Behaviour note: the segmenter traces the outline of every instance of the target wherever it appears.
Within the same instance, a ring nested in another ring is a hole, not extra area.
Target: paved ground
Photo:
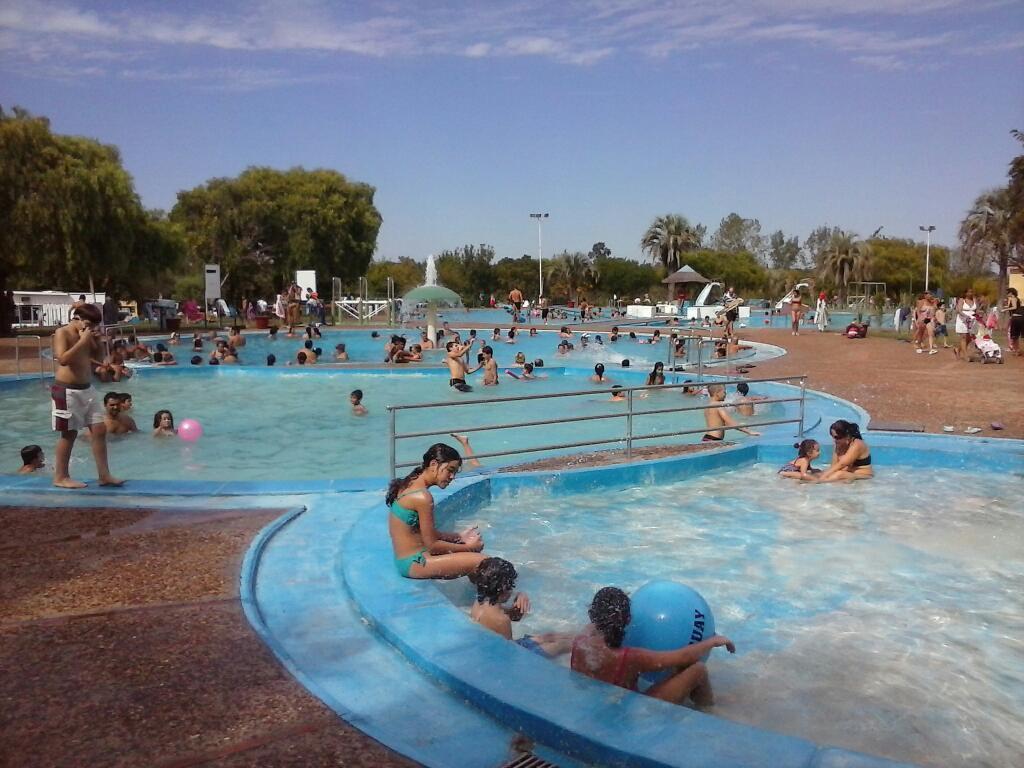
[[[782,330],[759,330],[745,335],[748,339],[780,345],[788,350],[786,356],[761,363],[750,371],[750,377],[808,373],[808,387],[840,396],[865,408],[876,421],[918,422],[929,432],[942,432],[945,425],[953,426],[958,434],[971,425],[982,428],[981,436],[1024,438],[1024,404],[1020,401],[1024,380],[1024,358],[1005,355],[1004,365],[959,362],[950,350],[940,350],[938,355],[916,354],[912,344],[890,338],[847,339],[837,334],[803,333],[797,338]],[[1006,429],[999,431],[990,429],[991,422],[1001,422]]]
[[[0,766],[155,766],[159,768],[194,766],[413,766],[338,719],[285,672],[246,623],[238,598],[238,573],[242,555],[257,531],[281,511],[220,512],[213,516],[133,510],[1,508],[0,529],[5,532],[0,557]]]

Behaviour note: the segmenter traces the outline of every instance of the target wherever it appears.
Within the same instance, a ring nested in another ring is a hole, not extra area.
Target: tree
[[[516,286],[527,295],[534,296],[534,288],[539,288],[539,271],[538,262],[536,258],[527,254],[517,259],[507,258],[502,259],[493,266],[493,274],[494,286]]]
[[[923,289],[926,263],[926,244],[903,239],[889,238],[868,240],[871,250],[871,265],[872,279],[886,283],[886,292],[894,298],[898,298],[901,294]],[[930,251],[930,283],[931,287],[942,286],[948,288],[949,276],[950,253],[948,248],[932,245]]]
[[[806,256],[805,266],[812,268],[816,271],[820,271],[825,257],[835,237],[842,234],[842,230],[838,227],[825,224],[815,228],[804,241],[804,249]]]
[[[444,250],[438,255],[437,262],[439,279],[442,284],[461,295],[465,304],[469,306],[479,303],[480,296],[487,294],[494,289],[494,276],[491,264],[495,254],[494,248],[486,244],[474,245],[468,244],[452,250]]]
[[[142,278],[170,269],[181,256],[181,241],[174,229],[143,209],[130,176],[122,166],[118,149],[91,139],[53,134],[48,121],[16,107],[10,115],[0,108],[0,292],[14,279],[30,288],[80,290],[91,283],[110,292],[125,291],[137,285]]]
[[[612,253],[611,249],[607,247],[604,242],[597,242],[592,247],[590,251],[589,256],[595,263],[597,260],[610,257]]]
[[[682,255],[697,250],[701,245],[705,228],[699,226],[693,227],[683,215],[669,214],[655,219],[642,237],[641,248],[656,262],[662,264],[669,272],[682,266]]]
[[[712,239],[712,248],[719,251],[730,253],[736,253],[747,251],[760,259],[763,249],[763,239],[761,235],[761,226],[758,220],[744,218],[735,213],[731,213],[721,220],[719,227]]]
[[[1001,304],[1005,296],[1010,260],[1014,250],[1014,245],[1011,239],[1011,222],[1014,217],[1010,192],[1009,188],[998,188],[983,193],[976,199],[972,208],[961,224],[959,233],[962,247],[965,251],[986,254],[998,271],[998,300]]]
[[[732,286],[741,292],[764,289],[767,279],[767,273],[764,267],[751,253],[744,251],[735,253],[710,250],[701,250],[688,255],[687,261],[695,270],[707,278],[722,283],[726,286]]]
[[[640,297],[647,293],[651,293],[659,284],[664,275],[661,269],[648,264],[640,264],[632,260],[605,256],[594,259],[594,265],[599,277],[596,286],[608,299],[615,295],[629,301],[629,297]]]
[[[390,277],[394,282],[396,296],[401,296],[424,282],[425,264],[408,257],[402,257],[397,261],[372,261],[366,273],[368,291],[371,296],[385,296],[387,291],[387,278]]]
[[[773,269],[784,270],[791,270],[796,266],[801,254],[799,238],[795,236],[787,238],[781,229],[771,233],[769,244],[769,264]]]
[[[577,302],[580,291],[588,289],[596,285],[598,274],[593,262],[589,257],[581,252],[573,252],[563,251],[554,261],[549,268],[547,279],[553,291],[568,297],[571,301]]]
[[[374,187],[350,180],[335,170],[295,168],[285,171],[253,166],[237,177],[213,179],[197,188],[180,192],[170,218],[186,229],[191,269],[200,270],[203,263],[219,263],[223,282],[232,296],[241,297],[250,293],[270,295],[287,283],[298,269],[314,269],[323,280],[336,276],[346,283],[364,274],[372,258],[382,218],[373,203]]]
[[[1010,263],[1024,272],[1024,154],[1020,154],[1011,161],[1009,175],[1008,195],[1011,212],[1011,219],[1009,223],[1009,237],[1012,248],[1010,256]],[[1015,130],[1010,133],[1024,146],[1024,134],[1020,130]]]
[[[856,235],[839,230],[833,234],[832,239],[823,257],[820,272],[825,281],[835,286],[838,290],[841,303],[845,302],[849,282],[867,281],[871,275],[871,249],[868,243],[858,240]]]

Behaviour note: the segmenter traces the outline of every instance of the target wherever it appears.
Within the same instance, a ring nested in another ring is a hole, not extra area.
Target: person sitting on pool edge
[[[727,637],[719,635],[670,651],[655,651],[622,645],[627,627],[631,619],[630,599],[624,591],[615,587],[603,587],[595,595],[587,614],[592,622],[572,641],[570,663],[572,671],[636,692],[640,674],[668,669],[673,671],[670,676],[647,689],[643,694],[672,703],[681,704],[689,697],[699,708],[713,705],[713,694],[706,666],[700,659],[716,647],[724,647],[731,653],[735,653],[735,646]]]
[[[704,413],[707,431],[702,438],[702,442],[715,442],[724,440],[724,427],[735,428],[751,436],[760,436],[758,432],[739,425],[728,413],[725,406],[705,408]],[[725,387],[721,384],[708,384],[707,391],[712,403],[723,404],[725,400]]]
[[[873,475],[870,450],[863,438],[857,424],[844,420],[837,420],[830,426],[830,434],[834,441],[834,451],[830,467],[817,477],[817,482],[829,482],[843,480],[870,479]]]
[[[44,467],[44,453],[42,448],[38,445],[29,445],[22,448],[20,453],[23,464],[18,470],[17,474],[30,474]]]
[[[475,570],[484,557],[480,552],[485,547],[477,527],[471,527],[459,533],[437,531],[434,525],[434,501],[429,489],[434,486],[444,489],[450,484],[462,467],[462,458],[455,449],[443,442],[431,446],[423,455],[421,465],[404,478],[393,480],[388,488],[385,500],[389,510],[388,525],[393,547],[395,566],[401,576],[414,579],[451,578],[467,575]]]
[[[473,621],[508,640],[512,640],[512,621],[518,621],[530,611],[530,602],[526,593],[517,593],[513,600],[512,595],[518,574],[511,563],[501,558],[489,557],[482,560],[475,570],[467,576],[476,588],[476,599],[470,611],[470,616]],[[570,651],[573,637],[572,633],[545,633],[537,635],[524,635],[515,643],[548,659]],[[504,605],[512,598],[512,606]]]

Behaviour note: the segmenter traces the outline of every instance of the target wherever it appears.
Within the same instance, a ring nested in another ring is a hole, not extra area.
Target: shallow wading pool
[[[530,593],[535,611],[516,628],[516,634],[575,629],[585,623],[588,602],[599,587],[612,584],[632,592],[651,579],[668,578],[699,589],[711,605],[719,632],[736,641],[736,657],[717,650],[709,663],[717,700],[715,715],[820,742],[933,766],[1009,766],[1024,754],[1020,715],[1024,708],[1024,596],[1024,514],[1014,500],[1020,479],[992,473],[882,466],[872,481],[821,486],[803,485],[777,477],[776,466],[760,464],[669,483],[555,495],[542,484],[500,495],[452,521],[452,527],[480,523],[489,551],[515,562],[521,574],[518,588]],[[468,607],[472,595],[462,582],[441,587],[458,606]]]

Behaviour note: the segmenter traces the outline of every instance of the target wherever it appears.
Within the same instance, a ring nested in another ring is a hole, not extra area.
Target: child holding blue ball
[[[723,646],[731,653],[735,653],[735,646],[727,637],[716,635],[699,642],[669,651],[655,651],[622,645],[626,630],[631,620],[630,597],[617,587],[604,587],[596,593],[588,612],[591,622],[573,641],[571,651],[571,669],[595,679],[635,691],[641,674],[667,669],[674,670],[673,674],[644,691],[646,695],[680,705],[689,697],[700,708],[713,704],[713,694],[707,670],[701,659],[714,648]]]

